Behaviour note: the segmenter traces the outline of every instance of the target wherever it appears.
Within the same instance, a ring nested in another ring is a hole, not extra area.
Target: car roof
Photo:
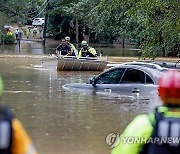
[[[164,62],[150,61],[136,61],[124,63],[124,64],[129,65],[129,64],[132,65],[140,65],[145,67],[149,67],[151,68],[163,70],[172,69],[180,69],[180,60],[176,62]]]
[[[135,61],[131,62],[123,63],[126,65],[137,65],[146,67],[156,69],[162,70],[165,68],[163,68],[159,65],[155,63],[151,63],[138,61]]]
[[[154,64],[161,66],[162,68],[175,69],[180,69],[180,60],[176,62],[151,62]]]
[[[154,84],[158,84],[158,80],[159,78],[165,70],[161,69],[163,70],[151,68],[150,67],[146,67],[138,65],[132,65],[128,64],[130,65],[124,64],[120,64],[117,66],[112,67],[101,73],[102,74],[111,70],[119,68],[130,68],[139,70],[144,72],[150,76],[152,79],[153,77],[153,81],[156,83]]]

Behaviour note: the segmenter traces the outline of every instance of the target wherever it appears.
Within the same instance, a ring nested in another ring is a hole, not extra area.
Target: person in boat
[[[71,43],[70,42],[70,37],[68,36],[66,36],[65,39],[67,43],[67,45],[69,45],[71,49],[72,53],[71,55],[74,56],[78,55],[76,53],[78,52],[75,46]]]
[[[71,56],[72,52],[71,48],[70,47],[67,43],[65,39],[61,39],[61,44],[57,46],[56,50],[56,54],[59,56],[60,55],[67,56]]]
[[[37,154],[37,152],[32,142],[32,141],[19,120],[15,118],[13,114],[11,109],[7,106],[0,104],[0,154]],[[1,99],[3,91],[3,82],[1,76],[0,77],[0,99]]]
[[[77,56],[82,57],[97,57],[97,53],[96,50],[88,45],[87,41],[82,41],[81,43],[82,47],[79,52],[79,55]]]
[[[160,77],[159,81],[159,85],[158,92],[163,104],[162,106],[158,107],[152,112],[147,115],[140,115],[135,118],[126,128],[123,133],[119,136],[115,134],[108,134],[112,136],[108,140],[108,144],[112,149],[110,154],[162,154],[160,153],[167,154],[179,154],[180,152],[180,94],[180,72],[176,70],[171,70],[166,72]]]

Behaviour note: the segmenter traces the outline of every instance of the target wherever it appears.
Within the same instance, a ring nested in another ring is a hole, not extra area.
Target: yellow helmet
[[[88,45],[87,41],[82,41],[81,44],[83,46],[87,46]]]
[[[3,81],[0,75],[0,98],[2,96],[3,90]]]
[[[65,39],[66,41],[70,41],[70,37],[68,36],[66,36]]]

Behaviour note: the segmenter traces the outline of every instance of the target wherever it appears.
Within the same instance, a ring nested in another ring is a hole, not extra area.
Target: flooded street
[[[38,40],[38,41],[39,42],[35,41],[22,40],[20,44],[20,50],[18,45],[4,46],[0,46],[0,53],[9,54],[33,54],[37,55],[48,54],[50,53],[51,54],[55,53],[56,46],[61,42],[57,40],[48,40],[46,44],[46,47],[43,46],[41,41]],[[108,46],[104,47],[102,44],[102,46],[94,44],[91,45],[93,48],[94,46],[97,51],[98,55],[100,54],[101,50],[103,50],[103,56],[138,56],[139,54],[137,49],[134,49],[134,47],[128,47],[125,49],[123,49],[118,46]],[[77,49],[79,49],[81,48],[80,44]]]
[[[110,150],[105,142],[105,138],[109,133],[117,131],[121,133],[128,123],[138,114],[145,113],[154,107],[159,102],[153,102],[153,97],[151,100],[147,100],[132,98],[127,98],[115,97],[111,94],[91,93],[87,91],[76,92],[64,90],[61,85],[72,82],[87,82],[95,75],[101,72],[69,72],[67,71],[57,72],[55,68],[51,67],[47,68],[35,67],[40,65],[41,55],[18,56],[14,55],[5,55],[0,58],[0,71],[5,83],[5,91],[2,100],[3,103],[11,106],[16,116],[23,124],[27,131],[30,135],[39,153],[46,154],[109,154]]]

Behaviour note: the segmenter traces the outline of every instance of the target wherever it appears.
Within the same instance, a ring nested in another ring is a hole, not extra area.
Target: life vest
[[[93,57],[97,56],[92,53],[92,48],[90,47],[86,48],[88,49],[83,49],[82,47],[81,52],[81,56],[83,57],[90,56],[88,57]]]
[[[144,148],[143,152],[140,153],[143,154],[179,154],[180,152],[180,117],[174,118],[176,117],[165,117],[163,113],[158,112],[156,108],[154,115],[155,115],[155,119],[156,121],[154,125],[153,123],[153,132],[151,137],[153,141],[144,146]]]
[[[4,106],[0,106],[0,154],[11,154],[11,150],[12,138],[12,120],[13,116],[12,112],[9,107]]]

